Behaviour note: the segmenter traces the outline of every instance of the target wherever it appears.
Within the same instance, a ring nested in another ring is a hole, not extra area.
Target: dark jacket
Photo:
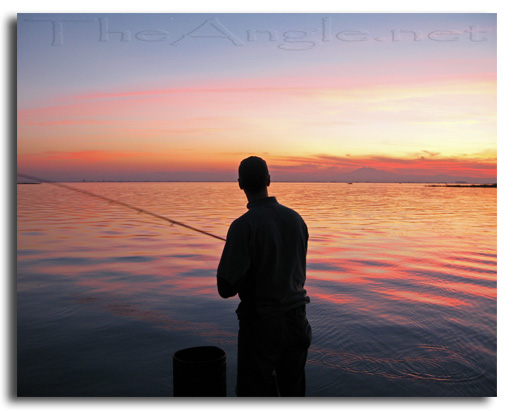
[[[232,223],[228,232],[226,244],[218,268],[217,277],[219,293],[224,299],[239,294],[241,301],[237,311],[239,318],[249,316],[267,316],[281,313],[309,302],[304,286],[306,278],[306,259],[308,236],[307,226],[297,212],[278,203],[275,197],[267,197],[247,204],[248,211]]]

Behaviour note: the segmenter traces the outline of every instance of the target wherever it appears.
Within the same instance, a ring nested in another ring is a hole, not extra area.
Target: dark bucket
[[[173,358],[173,395],[176,397],[226,397],[226,353],[221,349],[214,346],[199,346],[180,350],[174,353]]]

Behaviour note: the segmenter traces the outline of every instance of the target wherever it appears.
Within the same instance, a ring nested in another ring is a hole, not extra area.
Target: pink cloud
[[[275,160],[279,163],[271,167],[274,171],[301,174],[306,174],[314,172],[350,172],[363,167],[368,167],[400,174],[416,174],[421,175],[444,174],[467,176],[471,177],[496,178],[496,157],[485,157],[481,156],[467,157],[444,157],[433,154],[426,157],[418,154],[408,158],[372,155],[368,156],[336,156],[320,154],[310,157],[280,157]]]
[[[200,111],[207,117],[216,116],[228,116],[233,113],[248,116],[257,115],[261,112],[269,112],[270,108],[282,104],[292,104],[292,101],[303,101],[304,105],[314,101],[319,103],[320,99],[333,104],[355,101],[376,101],[392,99],[408,99],[418,96],[429,95],[436,92],[440,94],[478,92],[477,85],[482,84],[491,92],[495,91],[496,73],[477,73],[473,74],[412,76],[407,78],[400,76],[387,76],[368,78],[337,76],[304,77],[291,75],[262,78],[236,79],[227,79],[194,87],[185,87],[92,93],[72,96],[49,106],[26,109],[21,108],[18,112],[18,123],[25,125],[109,125],[118,126],[123,122],[130,124],[130,122],[171,119],[182,119],[196,117]],[[476,86],[470,89],[470,83]]]
[[[375,73],[368,70],[352,71],[352,75],[345,75],[349,67],[342,65],[317,69],[318,75],[314,75],[310,69],[292,73],[246,78],[217,78],[213,80],[196,81],[194,86],[171,87],[164,85],[159,88],[127,90],[78,94],[59,99],[59,101],[74,104],[81,102],[107,100],[119,102],[125,100],[146,98],[166,100],[179,95],[181,99],[188,95],[209,94],[220,95],[229,93],[252,94],[261,94],[310,95],[321,92],[342,90],[346,92],[360,90],[372,90],[376,92],[376,87],[419,87],[443,84],[496,83],[495,60],[483,60],[455,59],[451,61],[446,60],[439,62],[433,60],[413,62],[405,61],[410,66],[418,66],[420,70],[413,70],[416,74],[407,76],[403,73],[394,74],[395,71],[381,70]],[[470,73],[461,72],[452,73],[442,69],[454,66],[475,65],[481,63],[486,71]],[[391,70],[402,62],[395,62]]]

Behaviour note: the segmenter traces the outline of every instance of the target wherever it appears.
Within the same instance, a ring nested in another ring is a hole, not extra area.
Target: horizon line
[[[407,181],[397,182],[375,181],[347,181],[325,180],[319,180],[315,181],[311,180],[297,180],[293,181],[281,180],[275,180],[271,183],[326,183],[349,184],[429,184],[427,183],[435,184],[452,184],[456,183],[465,184],[481,184],[479,183],[469,183],[464,180],[459,180],[449,183],[449,182],[429,180],[425,181]],[[69,183],[92,183],[90,182],[99,183],[145,183],[149,182],[156,183],[237,183],[237,180],[232,181],[224,180],[88,180],[82,179],[84,180],[53,180],[50,182]],[[49,183],[47,182],[17,182],[17,184],[36,184]],[[472,178],[476,180],[481,178]],[[496,184],[494,183],[486,183],[489,184]]]

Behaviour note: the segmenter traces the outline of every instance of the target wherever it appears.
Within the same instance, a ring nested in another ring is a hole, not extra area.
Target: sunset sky
[[[401,174],[446,175],[481,178],[496,178],[496,14],[301,14],[19,14],[17,24],[18,172],[61,181],[80,180],[236,180],[239,161],[249,155],[259,155],[267,159],[273,179],[286,181],[337,180],[338,176],[365,166]]]

